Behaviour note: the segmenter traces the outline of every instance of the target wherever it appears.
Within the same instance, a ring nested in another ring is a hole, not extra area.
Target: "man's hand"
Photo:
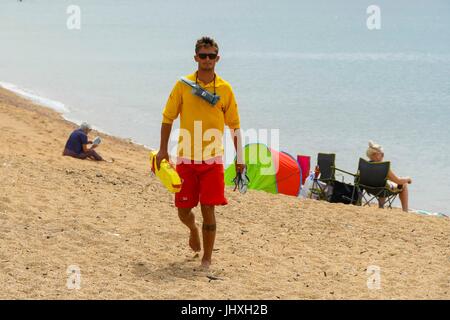
[[[98,145],[98,144],[94,144],[89,148],[94,149],[99,146]]]
[[[233,141],[234,146],[236,153],[235,166],[236,170],[236,174],[241,173],[243,172],[246,167],[246,166],[243,160],[242,140],[241,133],[239,128],[230,129],[230,130]]]
[[[168,150],[159,150],[156,156],[156,167],[158,171],[160,168],[160,164],[163,159],[167,159],[165,160],[169,161],[169,155],[167,151]]]
[[[156,167],[155,169],[159,170],[161,161],[165,158],[168,162],[169,160],[169,155],[167,151],[168,147],[168,143],[172,126],[172,124],[162,123],[161,128],[161,136],[160,147],[158,152],[156,156]]]
[[[245,164],[241,164],[235,163],[236,173],[236,174],[241,173],[245,170],[243,169],[246,169],[246,165]]]

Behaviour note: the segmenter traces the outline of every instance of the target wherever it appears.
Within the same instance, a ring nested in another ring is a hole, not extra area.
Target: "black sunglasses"
[[[217,53],[208,53],[210,54],[204,53],[200,53],[199,52],[198,57],[203,60],[204,59],[206,59],[206,57],[209,57],[210,60],[213,60],[217,58]]]

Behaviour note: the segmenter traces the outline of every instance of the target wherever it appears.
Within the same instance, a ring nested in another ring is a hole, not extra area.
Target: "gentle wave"
[[[69,113],[70,111],[63,103],[40,96],[34,93],[30,90],[21,88],[13,84],[5,82],[0,82],[0,86],[21,96],[31,101],[36,103],[50,108],[58,112],[63,113]]]
[[[82,123],[83,121],[77,118],[72,117],[67,115],[71,111],[66,107],[64,103],[40,96],[34,93],[30,90],[21,88],[16,85],[10,83],[4,82],[0,82],[0,87],[1,87],[27,99],[39,105],[47,107],[52,109],[62,114],[64,119],[78,125]],[[147,149],[152,150],[156,148],[154,148],[138,142],[130,138],[124,137],[118,137],[120,138],[127,139],[134,144],[142,146]],[[97,131],[105,134],[112,135],[112,134],[100,127],[95,125],[91,124],[93,129]]]

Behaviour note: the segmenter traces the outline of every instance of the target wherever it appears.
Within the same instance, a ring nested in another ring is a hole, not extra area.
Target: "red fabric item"
[[[270,148],[273,163],[276,169],[278,169],[276,173],[277,188],[278,192],[283,194],[297,196],[300,190],[300,170],[298,165],[294,158],[287,154],[283,152],[279,152]]]
[[[179,208],[192,208],[197,206],[199,201],[203,205],[225,205],[228,203],[224,193],[225,189],[224,174],[224,169],[223,164],[219,163],[208,164],[204,163],[181,163],[176,165],[176,170],[182,180],[182,186],[181,191],[175,194],[175,206]]]
[[[310,170],[310,158],[312,157],[308,156],[298,155],[297,158],[297,160],[301,168],[302,174],[302,184],[304,184],[307,177],[308,177]]]

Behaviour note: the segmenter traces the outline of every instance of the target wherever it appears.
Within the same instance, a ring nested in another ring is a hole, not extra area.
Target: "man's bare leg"
[[[89,158],[96,161],[104,161],[103,159],[95,150],[91,149],[86,153]]]
[[[211,264],[212,254],[215,240],[216,232],[216,222],[215,217],[214,206],[201,205],[201,210],[203,218],[202,234],[203,238],[203,242],[204,254],[202,260],[202,267],[208,268]]]
[[[399,195],[400,200],[402,205],[402,210],[406,212],[408,212],[408,189],[407,184],[404,184],[402,188],[402,190],[400,194]]]
[[[192,208],[178,208],[178,215],[180,219],[190,230],[189,246],[190,246],[193,251],[197,252],[201,251],[201,245],[200,241],[199,232],[195,222],[195,216],[192,212]]]

